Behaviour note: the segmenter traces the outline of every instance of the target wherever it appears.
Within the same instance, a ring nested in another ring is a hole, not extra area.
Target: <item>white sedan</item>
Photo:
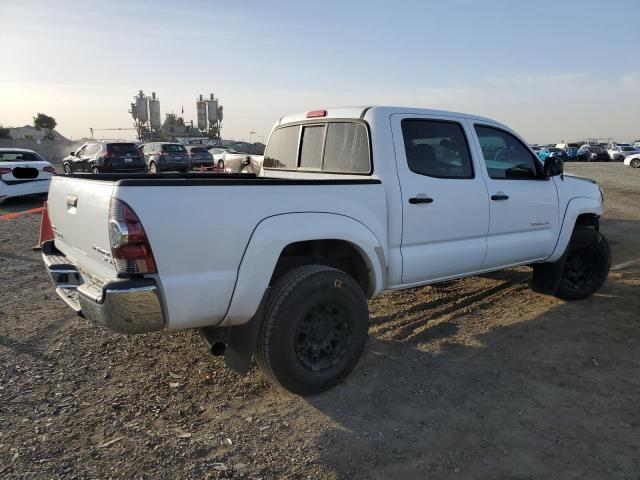
[[[246,153],[238,152],[230,148],[224,147],[213,147],[210,151],[212,154],[214,159],[214,163],[221,170],[228,173],[259,173],[262,163],[263,155],[251,155]]]
[[[611,147],[608,151],[609,156],[611,160],[616,161],[622,161],[628,156],[638,153],[635,148],[627,144],[619,144]]]
[[[34,151],[30,150],[14,148],[0,148],[0,203],[9,198],[37,194],[47,194],[49,187],[50,179],[56,172],[53,166]]]
[[[636,153],[636,154],[626,156],[624,160],[624,165],[630,166],[634,168],[640,168],[640,153]]]

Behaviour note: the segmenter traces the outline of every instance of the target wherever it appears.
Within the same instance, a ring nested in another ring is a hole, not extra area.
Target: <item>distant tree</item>
[[[0,125],[0,139],[10,139],[12,138],[10,134],[9,128],[3,127],[1,123]]]
[[[34,122],[34,127],[38,130],[45,129],[45,134],[44,138],[53,140],[54,138],[53,131],[57,124],[55,118],[49,116],[42,113],[38,113],[36,117],[33,118]]]

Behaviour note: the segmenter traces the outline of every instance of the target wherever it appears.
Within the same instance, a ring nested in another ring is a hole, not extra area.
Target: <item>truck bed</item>
[[[386,244],[386,199],[381,180],[367,176],[338,178],[282,178],[257,176],[253,174],[180,173],[156,174],[119,173],[115,174],[82,174],[60,175],[53,178],[49,195],[49,212],[55,237],[55,246],[76,268],[85,282],[89,279],[105,286],[121,278],[112,260],[109,233],[110,206],[114,197],[126,203],[138,216],[149,240],[157,267],[157,274],[146,276],[155,280],[163,306],[166,325],[170,328],[185,328],[216,325],[225,318],[234,290],[239,268],[249,242],[261,223],[285,215],[305,214],[332,215],[338,219],[347,219],[375,233],[382,244]],[[313,226],[301,222],[296,225],[296,240],[307,240],[305,232]],[[264,258],[280,254],[262,246]],[[327,235],[335,235],[328,226]]]
[[[114,182],[118,186],[188,186],[225,185],[223,186],[240,185],[338,185],[361,184],[380,184],[381,180],[367,176],[362,178],[290,178],[258,176],[251,173],[195,173],[162,173],[158,174],[138,173],[111,173],[97,174],[77,173],[65,175],[66,178],[77,178],[85,180]]]

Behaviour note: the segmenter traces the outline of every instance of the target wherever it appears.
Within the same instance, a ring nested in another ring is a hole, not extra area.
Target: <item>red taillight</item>
[[[52,166],[45,166],[43,169],[43,171],[50,173],[55,174],[57,173],[54,167]]]
[[[11,173],[12,169],[10,168],[4,167],[0,167],[0,175],[8,173]]]
[[[112,256],[118,273],[138,274],[157,273],[155,262],[145,231],[139,219],[133,210],[125,202],[113,197],[110,207],[109,218],[109,232]]]
[[[324,117],[327,115],[327,111],[323,109],[319,110],[316,110],[307,112],[306,117],[307,118],[311,118]]]

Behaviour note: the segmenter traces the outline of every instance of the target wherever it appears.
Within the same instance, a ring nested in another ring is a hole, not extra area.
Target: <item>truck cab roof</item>
[[[491,119],[475,115],[457,112],[441,110],[393,106],[346,106],[342,107],[334,107],[287,115],[280,118],[276,126],[303,121],[315,118],[319,119],[352,118],[364,118],[368,114],[381,115],[406,114],[437,116],[446,116],[470,118],[471,119],[496,123],[500,123]]]

